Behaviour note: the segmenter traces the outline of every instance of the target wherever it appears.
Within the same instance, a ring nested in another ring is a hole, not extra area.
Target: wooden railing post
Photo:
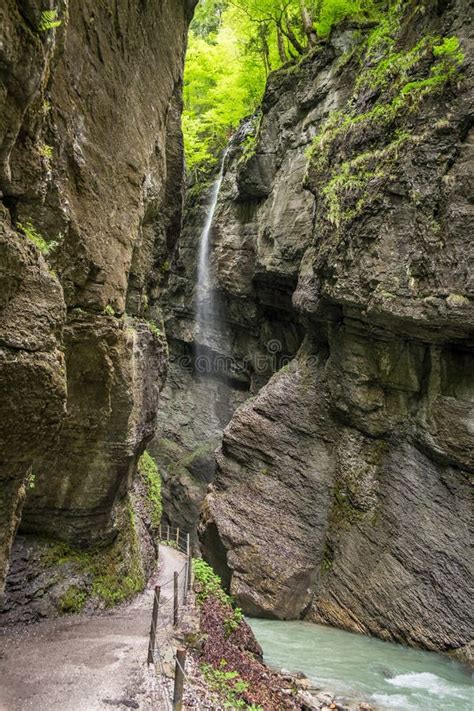
[[[170,527],[168,523],[167,528],[167,541],[171,540],[170,539]]]
[[[156,640],[156,636],[158,613],[159,608],[160,592],[160,586],[155,587],[154,595],[152,617],[150,632],[149,644],[147,661],[149,665],[154,662],[154,652]]]
[[[179,527],[177,527],[176,536],[176,545],[179,550],[179,531],[180,531]]]
[[[175,571],[173,576],[174,590],[173,618],[173,626],[177,627],[178,623],[179,600],[179,596],[178,581],[179,575],[177,571]]]
[[[183,705],[184,670],[186,658],[186,650],[183,648],[178,648],[176,655],[175,676],[174,683],[173,706],[173,711],[182,711]]]

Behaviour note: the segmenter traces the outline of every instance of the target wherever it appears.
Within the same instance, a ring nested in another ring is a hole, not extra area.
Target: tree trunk
[[[277,26],[277,40],[279,56],[282,63],[286,63],[288,59],[284,43],[283,35],[281,30],[279,26]]]
[[[266,35],[266,31],[264,27],[260,25],[259,29],[260,39],[261,44],[264,63],[266,77],[272,70],[270,56],[269,48],[267,39]]]
[[[278,26],[281,31],[287,38],[291,44],[300,55],[304,55],[305,50],[294,33],[289,22],[287,17],[285,15],[286,24],[286,28],[281,20],[279,21]]]
[[[313,47],[316,43],[317,37],[316,32],[314,28],[313,23],[312,13],[308,9],[305,4],[304,0],[300,0],[301,14],[302,22],[304,31],[307,37],[308,47]]]

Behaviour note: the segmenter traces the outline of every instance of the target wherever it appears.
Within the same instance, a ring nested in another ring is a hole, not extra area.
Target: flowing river
[[[302,622],[285,622],[269,620],[249,619],[249,623],[264,652],[265,661],[271,666],[304,673],[318,688],[330,690],[339,695],[364,700],[382,709],[410,711],[472,711],[474,698],[471,678],[467,667],[441,655],[418,650],[325,626]]]

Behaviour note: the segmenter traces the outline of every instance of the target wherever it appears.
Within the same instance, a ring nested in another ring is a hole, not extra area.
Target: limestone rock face
[[[204,532],[202,538],[204,553],[238,597],[240,603],[249,614],[294,619],[310,605],[317,576],[317,564],[322,562],[326,528],[326,512],[331,502],[331,488],[334,466],[334,434],[324,417],[328,404],[327,388],[321,377],[325,357],[323,353],[313,358],[295,360],[286,369],[282,370],[262,389],[257,397],[239,408],[224,433],[222,449],[217,458],[218,470],[214,491],[207,497],[204,512]]]
[[[58,432],[65,413],[66,390],[64,356],[60,348],[60,334],[65,315],[65,307],[61,289],[57,280],[50,272],[45,261],[32,244],[12,230],[6,218],[0,226],[0,386],[2,394],[0,408],[1,434],[0,493],[0,590],[3,590],[11,545],[19,524],[26,492],[30,492],[36,477],[35,461],[40,461],[57,441]]]
[[[0,48],[0,187],[2,199],[1,225],[0,344],[2,399],[1,456],[0,589],[28,478],[23,530],[67,540],[72,545],[110,542],[116,535],[115,525],[134,473],[136,460],[153,433],[158,396],[166,371],[167,347],[157,324],[161,323],[160,296],[165,277],[163,266],[173,253],[181,218],[183,161],[180,123],[181,81],[187,28],[195,2],[186,0],[145,3],[139,1],[60,3],[54,17],[45,17],[44,3],[6,1],[0,11],[2,34]]]
[[[224,431],[214,482],[205,502],[200,532],[204,554],[220,573],[244,610],[250,614],[320,621],[393,640],[466,656],[472,633],[468,544],[471,497],[469,477],[474,468],[473,305],[468,263],[472,255],[472,135],[469,116],[472,97],[470,42],[464,2],[428,3],[423,12],[407,2],[391,19],[390,37],[369,40],[371,29],[341,28],[296,67],[284,68],[270,77],[255,135],[255,154],[244,155],[245,125],[230,147],[225,191],[215,226],[214,257],[218,281],[224,291],[267,302],[269,285],[283,283],[293,293],[288,318],[302,325],[306,336],[295,358],[237,410]],[[406,58],[403,70],[395,55]]]

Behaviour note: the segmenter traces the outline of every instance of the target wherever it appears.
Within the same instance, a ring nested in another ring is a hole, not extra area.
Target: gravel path
[[[160,710],[160,697],[152,667],[148,669],[146,662],[154,586],[172,578],[174,570],[182,570],[186,557],[170,547],[160,545],[160,565],[156,579],[151,580],[146,591],[129,603],[104,614],[90,616],[78,615],[49,620],[25,627],[0,630],[0,711],[110,711],[127,708],[154,711]],[[162,588],[161,599],[164,604],[172,593],[172,583]]]

